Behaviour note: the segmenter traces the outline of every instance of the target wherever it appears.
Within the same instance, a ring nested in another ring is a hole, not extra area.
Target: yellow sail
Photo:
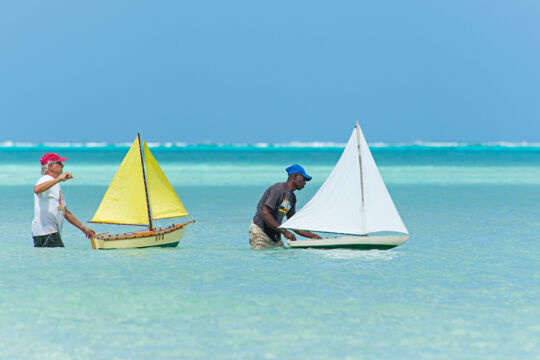
[[[151,153],[146,142],[143,142],[144,155],[145,159],[148,190],[151,210],[152,215],[152,219],[161,219],[177,217],[188,216],[188,213],[157,162]]]
[[[143,175],[139,137],[137,137],[123,160],[91,222],[123,224],[149,224],[148,210]]]

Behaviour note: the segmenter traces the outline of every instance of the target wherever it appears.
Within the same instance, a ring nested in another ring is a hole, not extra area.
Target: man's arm
[[[95,231],[85,226],[66,208],[65,211],[65,218],[72,224],[83,232],[87,238],[93,237],[95,235]]]
[[[292,230],[296,233],[301,236],[313,239],[322,239],[320,236],[309,231],[299,230]]]
[[[64,173],[61,174],[61,175],[54,179],[35,186],[34,189],[35,194],[39,194],[43,192],[48,190],[55,185],[60,182],[62,182],[73,178],[72,174],[68,172]]]
[[[266,225],[275,230],[283,234],[288,240],[295,241],[296,239],[295,235],[287,230],[288,229],[277,229],[280,225],[275,219],[272,214],[272,209],[266,205],[264,205],[262,213],[262,218]]]

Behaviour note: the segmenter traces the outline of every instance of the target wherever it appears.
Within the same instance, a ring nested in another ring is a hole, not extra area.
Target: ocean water
[[[74,173],[74,179],[62,184],[68,207],[81,221],[90,220],[127,149],[126,144],[24,144],[2,143],[0,147],[0,219],[0,358],[11,359],[399,359],[540,359],[540,146],[533,144],[429,144],[373,145],[373,155],[411,237],[404,245],[385,251],[275,249],[264,251],[250,251],[247,233],[258,199],[269,185],[285,179],[284,167],[300,162],[314,178],[298,195],[298,207],[307,202],[324,180],[339,157],[342,144],[219,145],[153,144],[153,153],[196,223],[189,226],[178,248],[95,251],[78,230],[66,222],[63,233],[65,249],[33,249],[30,228],[33,212],[32,187],[39,177],[39,158],[45,151],[54,151],[69,157],[64,170]],[[92,224],[97,232],[121,230],[125,228]]]

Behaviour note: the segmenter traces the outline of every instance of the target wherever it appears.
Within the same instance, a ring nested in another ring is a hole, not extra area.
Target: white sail
[[[362,170],[364,185],[366,225],[367,229],[366,233],[371,233],[385,231],[391,231],[409,234],[394,204],[379,172],[360,127],[357,125],[355,130],[359,133],[361,147]]]
[[[329,176],[311,200],[291,218],[280,226],[283,228],[345,234],[364,235],[375,232],[388,231],[408,233],[386,188],[374,161],[366,141],[358,124],[354,130],[341,157]]]

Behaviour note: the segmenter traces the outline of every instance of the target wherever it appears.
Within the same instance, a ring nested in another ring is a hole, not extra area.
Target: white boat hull
[[[313,239],[290,241],[288,241],[288,245],[292,248],[318,248],[322,249],[345,248],[365,250],[374,249],[386,250],[402,244],[409,239],[409,234],[404,234],[402,235],[392,235],[370,236],[347,236],[335,238]]]
[[[91,238],[92,247],[95,249],[124,249],[135,248],[158,247],[176,247],[180,241],[186,229],[187,225],[194,221],[191,221],[183,224],[174,225],[170,227],[153,231],[142,231],[124,234],[106,235],[97,235]]]

